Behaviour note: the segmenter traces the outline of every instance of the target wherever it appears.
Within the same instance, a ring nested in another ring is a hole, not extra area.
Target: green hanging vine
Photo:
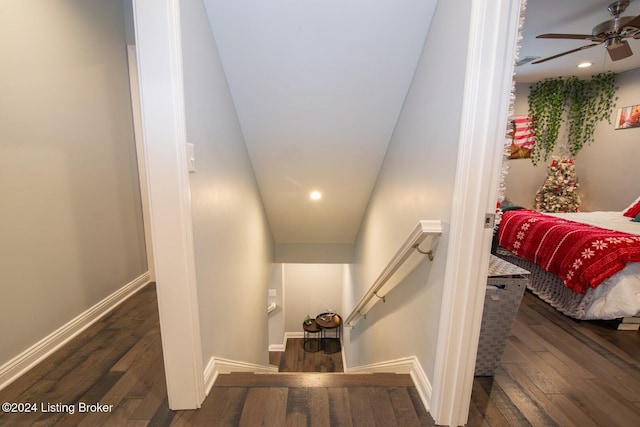
[[[546,79],[532,86],[529,95],[529,115],[532,119],[532,124],[534,129],[536,141],[532,155],[532,163],[537,164],[542,158],[546,161],[554,149],[559,133],[565,101],[564,86],[564,81],[560,78]]]
[[[569,126],[568,147],[572,155],[577,154],[585,144],[593,142],[595,128],[598,122],[606,119],[611,125],[611,116],[615,102],[615,73],[607,73],[594,75],[590,81],[586,82],[573,77],[567,80],[566,85],[567,96],[569,105],[568,116]]]
[[[610,118],[615,104],[615,73],[609,72],[594,75],[590,81],[581,80],[574,76],[564,80],[562,78],[546,79],[532,86],[529,95],[529,116],[531,117],[536,136],[536,140],[532,161],[535,165],[541,160],[547,160],[554,150],[565,112],[569,126],[567,147],[570,153],[575,156],[585,145],[593,141],[593,134],[597,123],[605,119],[611,124]]]

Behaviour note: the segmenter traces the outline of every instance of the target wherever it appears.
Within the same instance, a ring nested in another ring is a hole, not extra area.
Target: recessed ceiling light
[[[578,64],[578,67],[581,68],[586,68],[592,66],[592,63],[590,62],[585,62]]]
[[[322,195],[319,191],[312,191],[310,194],[310,198],[313,200],[317,200],[321,199]]]

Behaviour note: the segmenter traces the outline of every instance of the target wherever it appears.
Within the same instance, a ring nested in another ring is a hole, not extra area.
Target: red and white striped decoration
[[[531,118],[524,116],[514,116],[512,120],[515,125],[515,132],[513,140],[513,144],[521,147],[532,148],[534,144],[535,140],[535,136],[532,124]]]

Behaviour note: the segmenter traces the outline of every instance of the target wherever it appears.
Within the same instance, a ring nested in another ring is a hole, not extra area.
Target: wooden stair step
[[[232,373],[228,374],[220,374],[214,383],[214,387],[287,387],[292,388],[307,387],[412,387],[414,384],[409,374],[379,373],[282,373],[273,374],[251,373]]]

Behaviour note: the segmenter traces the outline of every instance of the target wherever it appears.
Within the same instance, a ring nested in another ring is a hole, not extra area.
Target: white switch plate
[[[276,289],[269,289],[268,291],[268,295],[269,297],[273,297],[277,296],[277,294]]]
[[[195,149],[194,144],[190,143],[187,143],[187,155],[188,169],[190,173],[192,173],[196,172],[195,161]]]

